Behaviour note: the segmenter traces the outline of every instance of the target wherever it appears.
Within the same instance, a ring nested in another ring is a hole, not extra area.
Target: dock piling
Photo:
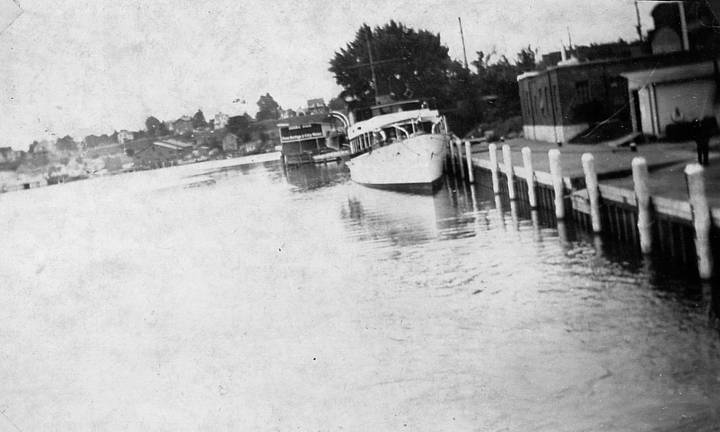
[[[453,139],[448,142],[448,146],[450,151],[450,164],[452,169],[453,175],[456,175],[455,156],[455,151]]]
[[[632,161],[632,173],[635,193],[637,202],[638,218],[637,226],[640,237],[640,246],[642,254],[649,254],[652,250],[652,224],[651,203],[648,182],[648,170],[647,163],[644,157],[635,157]]]
[[[505,172],[507,179],[508,194],[511,201],[516,198],[515,194],[514,179],[514,170],[512,162],[511,149],[507,143],[502,146],[503,161],[505,168]]]
[[[498,172],[497,148],[496,144],[492,143],[488,145],[488,147],[492,184],[493,191],[495,195],[499,194],[500,190]]]
[[[537,209],[537,200],[535,188],[535,176],[532,164],[532,153],[530,148],[526,146],[521,150],[522,154],[524,166],[526,173],[526,177],[528,193],[528,198],[529,204],[531,209]]]
[[[685,171],[690,203],[692,211],[693,224],[695,231],[695,241],[698,271],[700,278],[706,280],[712,278],[712,272],[713,262],[710,245],[710,236],[711,222],[710,211],[707,199],[705,186],[704,171],[703,167],[698,164],[691,164],[686,166]]]
[[[598,233],[601,232],[601,223],[599,199],[600,198],[598,182],[594,161],[594,156],[589,153],[584,153],[581,158],[583,169],[585,175],[586,187],[590,204],[590,213],[592,228],[594,233]]]
[[[474,184],[474,176],[472,164],[472,159],[471,144],[469,140],[465,142],[465,148],[467,164],[468,176],[468,182],[472,184],[473,182]]]
[[[549,163],[555,197],[554,202],[556,218],[560,220],[564,219],[565,214],[564,203],[564,187],[562,173],[562,168],[560,158],[560,151],[557,149],[550,149],[548,152]]]
[[[457,162],[461,177],[463,179],[465,178],[465,174],[464,170],[462,153],[462,145],[461,140],[457,139],[453,142],[457,147]]]

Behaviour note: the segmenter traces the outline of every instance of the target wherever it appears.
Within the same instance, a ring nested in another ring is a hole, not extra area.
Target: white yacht
[[[434,191],[442,180],[445,153],[450,136],[444,119],[437,110],[430,109],[422,102],[417,100],[388,103],[371,107],[366,119],[352,123],[348,129],[351,159],[347,164],[350,169],[352,180],[368,187],[405,190],[417,192]]]

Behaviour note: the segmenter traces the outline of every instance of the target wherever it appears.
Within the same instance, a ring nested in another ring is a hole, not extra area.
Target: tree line
[[[521,115],[517,78],[519,74],[536,68],[535,53],[530,46],[522,49],[512,61],[503,55],[498,56],[494,53],[477,52],[476,57],[471,63],[473,70],[456,60],[450,58],[448,48],[441,43],[440,35],[424,30],[416,30],[396,21],[391,21],[385,25],[372,28],[366,24],[359,28],[354,39],[338,50],[330,61],[330,71],[334,74],[336,82],[343,88],[339,97],[347,102],[351,110],[374,105],[377,96],[384,96],[394,100],[411,99],[422,99],[432,102],[447,116],[451,129],[461,137],[479,123],[493,124]],[[375,78],[374,82],[371,67],[371,56]]]

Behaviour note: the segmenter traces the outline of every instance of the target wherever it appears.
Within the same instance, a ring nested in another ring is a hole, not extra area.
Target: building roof
[[[691,52],[677,52],[649,55],[634,57],[628,57],[598,60],[553,66],[547,68],[543,70],[539,70],[523,73],[516,78],[519,81],[548,73],[548,72],[573,68],[591,68],[601,66],[621,63],[630,64],[644,62],[650,60],[654,61],[654,67],[659,68],[676,65],[685,65],[710,60],[713,58],[707,54],[689,51]]]
[[[333,123],[333,118],[328,114],[323,113],[319,114],[315,114],[293,117],[283,119],[277,123],[278,128],[279,127],[295,126],[297,125],[315,123]]]
[[[366,120],[358,122],[350,126],[348,133],[348,138],[352,139],[363,133],[374,131],[393,124],[399,124],[414,121],[439,121],[441,118],[437,110],[424,109],[414,110],[402,111],[376,116]]]
[[[714,73],[714,66],[712,61],[706,61],[697,63],[672,66],[661,68],[656,67],[629,72],[622,73],[620,74],[628,80],[628,89],[635,90],[644,87],[648,84],[672,81],[712,77]]]
[[[173,138],[170,138],[159,141],[162,142],[181,148],[186,148],[191,147],[194,145],[190,142],[184,141]]]
[[[171,138],[158,141],[153,141],[152,145],[171,149],[176,150],[180,150],[191,149],[194,144],[174,139]]]

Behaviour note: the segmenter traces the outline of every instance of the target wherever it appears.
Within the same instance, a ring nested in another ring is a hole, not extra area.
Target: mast
[[[468,68],[468,63],[467,59],[465,43],[463,29],[461,19],[462,18],[458,17],[461,39],[463,48],[464,62],[466,71]]]
[[[368,34],[366,31],[366,40],[367,48],[369,56],[369,63],[371,70],[372,78],[372,82],[374,94],[375,103],[378,104],[378,92],[377,83],[374,65],[371,47]]]

